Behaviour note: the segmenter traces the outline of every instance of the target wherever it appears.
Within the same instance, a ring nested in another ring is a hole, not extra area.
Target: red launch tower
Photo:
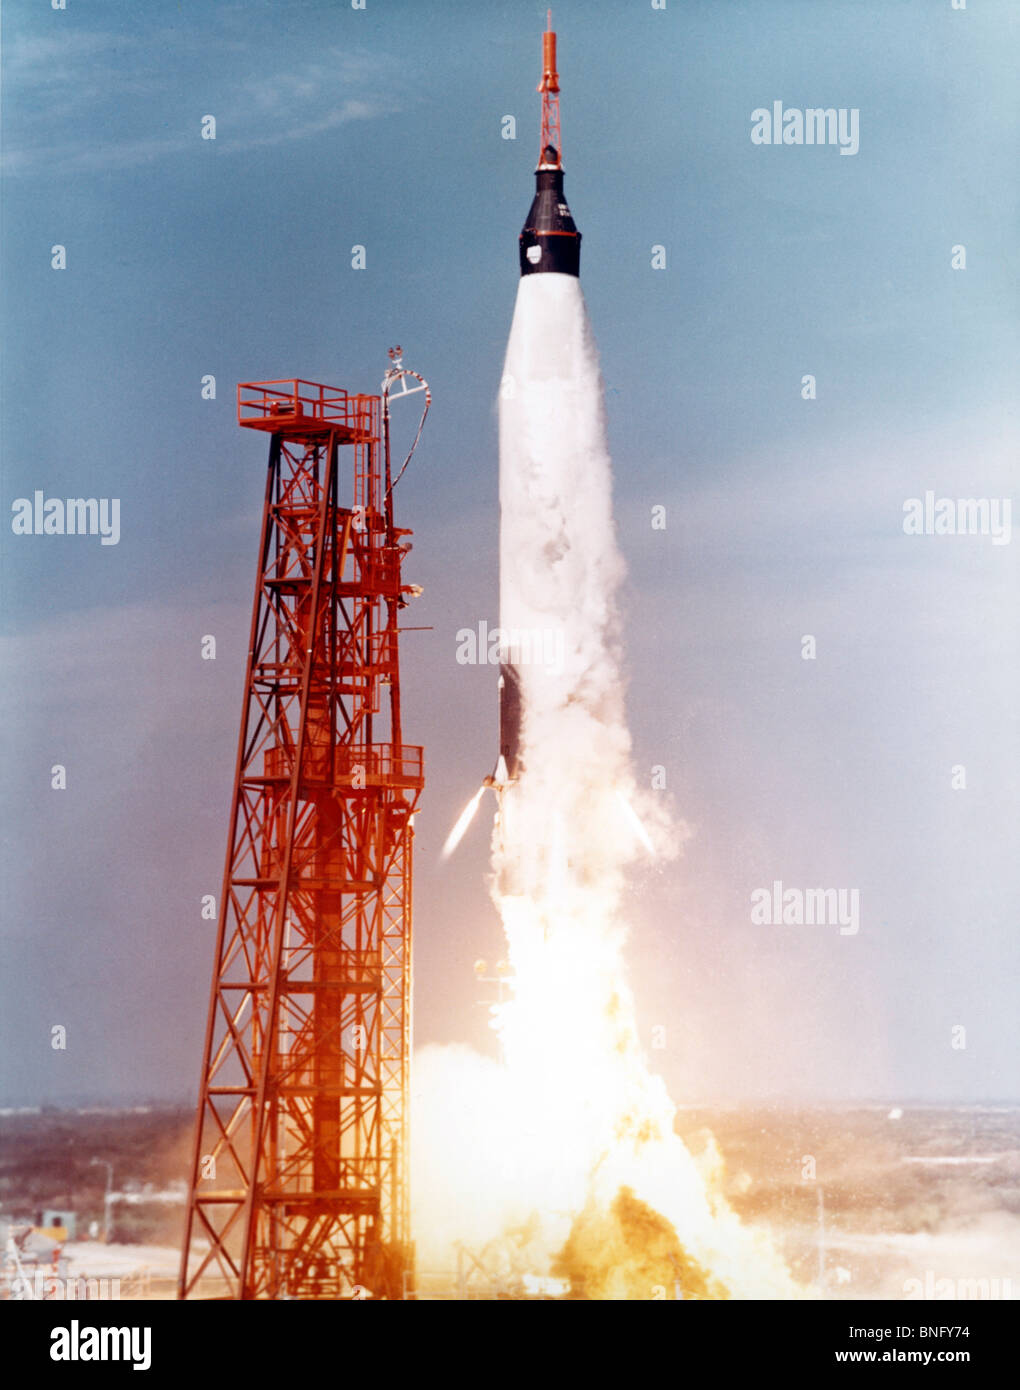
[[[397,618],[413,588],[401,582],[408,530],[394,526],[387,397],[398,382],[403,394],[428,388],[396,358],[378,397],[297,381],[244,384],[238,388],[238,423],[270,435],[268,470],[247,668],[178,1297],[235,1299],[400,1297],[413,1261],[409,1230],[407,1117],[411,1001],[411,870],[414,815],[423,783],[423,749],[402,744]]]

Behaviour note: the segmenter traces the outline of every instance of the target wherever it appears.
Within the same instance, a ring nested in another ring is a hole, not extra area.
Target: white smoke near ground
[[[482,1250],[514,1230],[527,1232],[527,1259],[555,1272],[568,1242],[596,1297],[654,1297],[652,1279],[665,1257],[707,1296],[757,1296],[795,1292],[784,1267],[764,1239],[742,1227],[723,1199],[713,1159],[701,1169],[674,1131],[675,1106],[643,1054],[623,962],[627,873],[640,858],[673,854],[680,836],[660,796],[635,784],[626,722],[616,595],[624,572],[613,525],[611,472],[598,359],[578,279],[567,275],[535,274],[521,279],[500,392],[500,624],[504,633],[533,635],[532,654],[556,652],[556,660],[517,662],[523,714],[520,777],[503,791],[493,839],[493,897],[505,927],[513,997],[493,1010],[502,1059],[490,1062],[467,1049],[429,1049],[416,1061],[415,1232],[421,1259],[444,1264],[454,1240]],[[637,1247],[655,1243],[659,1265]]]

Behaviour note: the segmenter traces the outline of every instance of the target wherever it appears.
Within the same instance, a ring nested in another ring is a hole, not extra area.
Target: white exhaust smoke
[[[794,1291],[784,1266],[765,1241],[742,1227],[718,1191],[718,1174],[700,1169],[673,1129],[675,1110],[661,1079],[650,1072],[640,1043],[623,961],[625,872],[639,857],[674,853],[679,836],[656,794],[638,789],[630,766],[616,597],[624,569],[613,532],[611,476],[598,360],[579,281],[567,274],[532,274],[521,279],[500,392],[500,624],[504,633],[543,634],[530,653],[556,652],[557,660],[503,658],[518,670],[522,716],[518,777],[502,789],[493,842],[493,896],[506,932],[513,997],[492,1009],[503,1055],[497,1064],[460,1049],[427,1049],[416,1065],[414,1204],[420,1257],[436,1265],[457,1239],[477,1250],[516,1237],[533,1275],[565,1273],[594,1297],[653,1297],[654,1269],[671,1268],[695,1296],[780,1296]]]

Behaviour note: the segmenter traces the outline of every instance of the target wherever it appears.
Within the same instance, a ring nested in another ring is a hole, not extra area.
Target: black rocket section
[[[578,277],[581,235],[574,222],[564,196],[563,185],[563,171],[559,164],[559,152],[550,144],[543,152],[542,162],[536,171],[536,193],[519,239],[520,272],[522,276],[538,273],[561,273]]]
[[[499,682],[499,737],[500,755],[507,780],[516,780],[520,766],[520,745],[522,714],[522,701],[519,675],[514,665],[502,664]]]

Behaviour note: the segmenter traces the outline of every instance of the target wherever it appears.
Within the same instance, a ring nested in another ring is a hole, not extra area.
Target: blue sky
[[[1016,1095],[1017,541],[903,535],[902,502],[912,496],[1009,498],[1015,481],[1015,15],[1006,3],[670,3],[558,3],[566,192],[584,238],[581,273],[605,374],[622,551],[631,719],[638,766],[666,765],[670,797],[693,831],[681,860],[635,883],[629,960],[644,1027],[666,1024],[668,1047],[656,1056],[678,1100],[878,1096],[971,1100]],[[493,760],[495,697],[491,672],[455,664],[456,630],[496,616],[496,394],[516,286],[517,234],[530,200],[537,142],[540,4],[413,3],[94,3],[61,10],[12,0],[3,9],[3,510],[30,494],[120,497],[122,540],[0,534],[5,755],[0,1102],[190,1096],[197,1074],[213,947],[197,903],[221,875],[265,461],[261,442],[234,424],[234,383],[294,375],[374,391],[394,341],[432,384],[436,404],[398,503],[416,538],[406,577],[425,587],[404,652],[407,735],[425,744],[430,780],[418,837],[415,1022],[419,1040],[488,1041],[471,964],[499,952],[499,926],[485,893],[486,833],[480,822],[451,864],[437,863],[447,828]],[[860,888],[861,932],[750,926],[749,893],[772,880]],[[773,103],[859,109],[860,151],[753,145],[750,112]],[[218,636],[217,662],[199,660],[201,634]],[[68,791],[48,788],[54,762],[68,764]],[[48,1045],[55,1023],[69,1028],[66,1053]],[[801,661],[802,634],[817,636],[818,660]],[[651,531],[652,506],[667,506],[667,530]],[[217,400],[200,399],[204,374],[217,376]],[[949,268],[955,244],[967,246],[967,270]],[[803,374],[817,377],[817,400],[801,399]],[[666,246],[666,270],[651,270],[651,246]],[[200,139],[205,114],[217,117],[217,140]],[[367,269],[351,270],[352,245],[366,247]],[[56,243],[67,247],[67,270],[50,269]],[[504,115],[517,117],[517,140],[500,138]],[[950,789],[955,764],[966,766],[967,790]]]

